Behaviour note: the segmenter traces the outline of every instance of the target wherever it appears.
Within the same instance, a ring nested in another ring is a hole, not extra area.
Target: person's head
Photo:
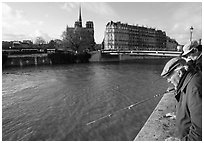
[[[179,57],[175,57],[177,58],[174,58],[168,61],[164,67],[162,72],[161,75],[162,77],[167,79],[167,83],[168,82],[174,85],[174,86],[176,89],[178,85],[181,78],[185,72],[186,71],[185,67],[186,61],[183,59]]]
[[[186,61],[191,60],[195,61],[198,57],[202,51],[202,45],[198,45],[200,44],[195,40],[191,42],[190,42],[185,45],[184,44],[183,50],[183,54],[181,55],[187,59],[188,60]]]

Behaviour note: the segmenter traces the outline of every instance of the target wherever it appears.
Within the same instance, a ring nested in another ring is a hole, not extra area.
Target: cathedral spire
[[[81,12],[81,5],[80,3],[79,12],[79,21],[80,27],[82,27],[82,23]]]

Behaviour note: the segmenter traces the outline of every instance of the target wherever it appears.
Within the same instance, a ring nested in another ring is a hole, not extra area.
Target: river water
[[[167,87],[166,81],[159,77],[165,62],[161,62],[151,63],[146,62],[142,63],[102,63],[48,66],[17,68],[4,69],[2,73],[2,140],[6,141],[11,140],[54,141],[68,140],[75,141],[126,141],[133,140],[148,118],[162,97],[157,97],[132,108],[128,110],[122,110],[119,112],[114,112],[132,104],[154,96],[165,91]],[[113,113],[111,117],[101,119],[91,124],[86,124],[107,115]]]

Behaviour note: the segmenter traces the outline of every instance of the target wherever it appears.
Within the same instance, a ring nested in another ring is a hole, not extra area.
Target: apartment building
[[[167,39],[166,32],[154,28],[150,28],[142,26],[134,25],[130,25],[126,23],[116,22],[115,22],[112,21],[107,23],[105,32],[104,41],[104,49],[107,50],[167,50],[167,46],[166,48],[167,43]]]

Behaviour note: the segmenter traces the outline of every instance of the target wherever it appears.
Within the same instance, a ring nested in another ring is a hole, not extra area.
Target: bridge
[[[135,56],[139,55],[144,56],[155,56],[170,57],[174,57],[178,56],[183,52],[175,51],[155,51],[139,50],[128,50],[124,51],[108,50],[103,50],[102,49],[101,54],[116,55],[127,54],[125,55]]]
[[[92,54],[90,61],[94,61],[92,62],[98,61],[96,62],[105,61],[119,61],[136,60],[145,60],[143,59],[150,60],[157,60],[180,56],[182,52],[176,51],[157,51],[139,50],[128,50],[124,51],[114,50],[102,50],[100,51],[95,51],[91,52],[91,56]]]

